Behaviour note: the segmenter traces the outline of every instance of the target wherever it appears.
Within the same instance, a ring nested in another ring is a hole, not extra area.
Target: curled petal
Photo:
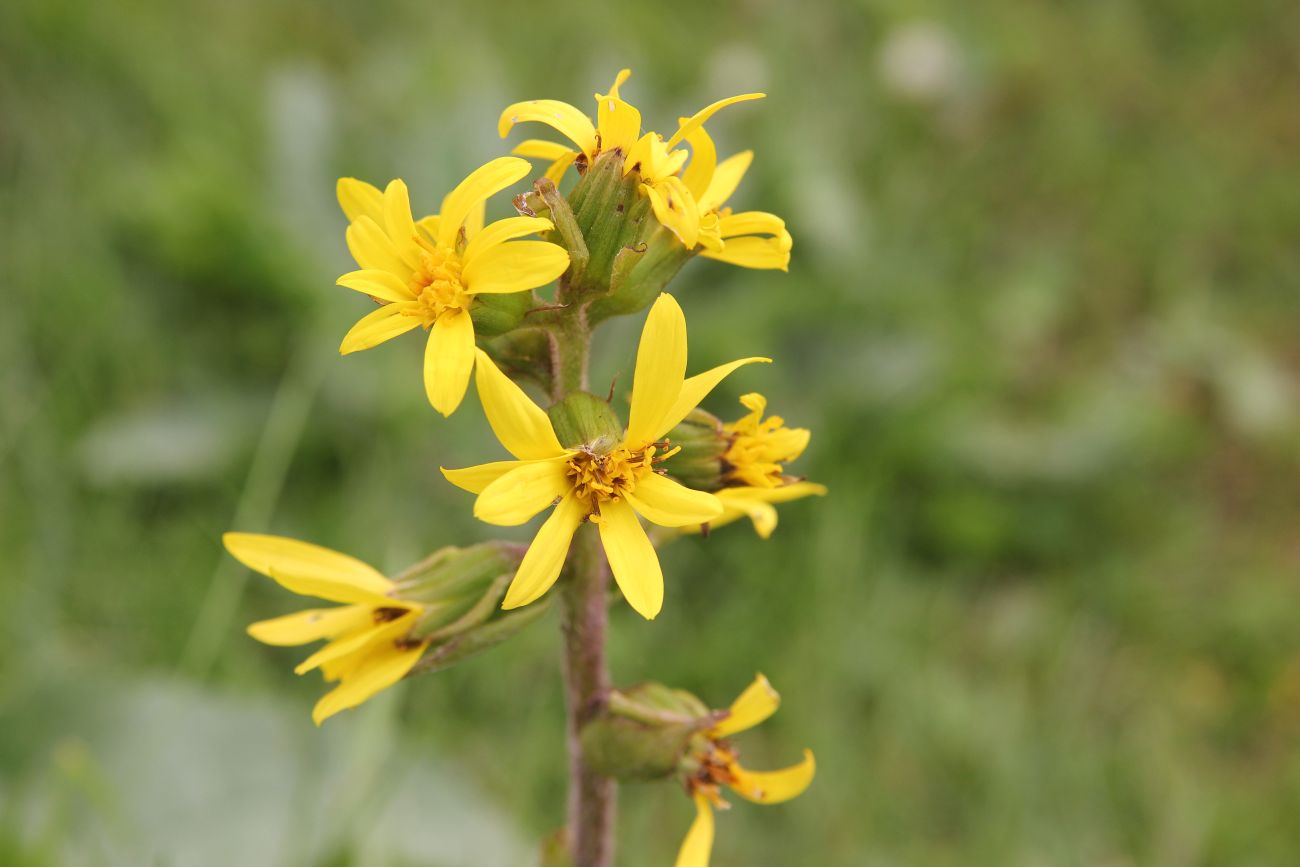
[[[731,769],[736,781],[730,787],[740,796],[757,803],[774,804],[789,800],[801,794],[811,782],[815,774],[815,760],[811,750],[805,750],[803,762],[778,771],[755,772],[733,765]]]
[[[702,109],[679,126],[678,130],[671,139],[667,142],[667,146],[670,150],[692,133],[696,129],[700,127],[718,111],[723,108],[737,103],[764,98],[766,94],[760,93],[750,93],[736,96],[717,101]]]
[[[596,151],[596,130],[588,117],[579,109],[567,103],[555,100],[531,100],[510,105],[501,114],[498,125],[498,133],[503,139],[516,123],[531,121],[540,122],[552,127],[572,141],[581,151],[594,158]]]
[[[541,159],[553,161],[574,153],[573,149],[562,144],[545,140],[535,139],[529,139],[519,143],[511,150],[511,154],[527,158]]]
[[[700,251],[702,256],[746,268],[788,271],[790,256],[790,244],[788,234],[775,238],[763,238],[752,236],[733,238],[726,241],[722,250],[718,251],[707,249]]]
[[[675,862],[675,867],[708,867],[715,830],[711,805],[705,795],[697,794],[693,798],[696,808],[696,817],[684,839]]]
[[[779,708],[780,696],[760,672],[750,685],[732,704],[729,709],[729,715],[709,730],[710,737],[723,738],[756,726],[767,719]]]
[[[682,181],[696,199],[702,213],[711,209],[705,207],[705,195],[711,183],[716,167],[716,149],[711,138],[701,126],[684,139],[690,147],[691,151],[690,161],[682,174]],[[684,123],[689,119],[681,117],[680,122]]]
[[[753,151],[743,151],[728,158],[717,165],[706,190],[699,200],[699,206],[702,212],[712,211],[722,206],[736,190],[752,162]]]

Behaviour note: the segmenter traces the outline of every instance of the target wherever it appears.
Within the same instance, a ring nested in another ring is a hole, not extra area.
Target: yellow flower
[[[297,646],[325,638],[330,642],[295,668],[299,675],[320,667],[326,680],[340,684],[318,701],[312,713],[317,726],[335,713],[356,706],[403,678],[421,657],[429,642],[409,637],[424,611],[424,605],[397,598],[398,586],[366,563],[330,549],[283,537],[233,532],[222,536],[226,549],[246,567],[272,578],[291,592],[345,604],[339,607],[312,609],[250,625],[247,633],[263,643],[280,646]]]
[[[470,314],[475,295],[523,292],[553,281],[568,267],[569,257],[563,247],[540,240],[513,240],[553,228],[550,220],[518,216],[482,226],[485,199],[523,178],[531,170],[527,160],[503,156],[475,170],[443,200],[441,214],[413,222],[406,185],[400,180],[391,181],[383,192],[357,179],[345,178],[338,182],[338,199],[350,222],[345,239],[361,269],[339,277],[338,284],[370,296],[383,306],[361,319],[346,335],[339,350],[343,354],[368,349],[420,326],[429,331],[424,360],[424,383],[429,402],[445,416],[457,409],[467,388],[475,356],[475,330]]]
[[[724,785],[743,798],[760,804],[775,804],[797,797],[809,786],[815,774],[815,761],[811,750],[805,750],[803,762],[778,771],[764,772],[749,771],[739,764],[736,751],[725,738],[758,725],[774,713],[779,706],[779,695],[760,673],[756,679],[731,705],[729,715],[705,732],[705,748],[693,757],[694,770],[686,779],[687,788],[696,806],[697,814],[679,851],[675,867],[707,867],[714,837],[713,807],[725,809],[730,806],[721,798],[721,789]]]
[[[750,211],[735,213],[723,205],[735,191],[752,162],[753,151],[744,151],[717,163],[715,145],[705,130],[700,126],[686,137],[692,153],[690,162],[682,173],[682,182],[693,198],[699,215],[699,243],[703,248],[701,255],[747,268],[788,270],[792,239],[781,218],[768,212]]]
[[[642,192],[649,197],[658,222],[674,233],[687,249],[693,249],[699,241],[702,211],[680,174],[689,154],[677,146],[687,140],[718,110],[736,103],[765,97],[760,93],[743,94],[715,102],[688,118],[680,118],[678,130],[667,140],[653,130],[642,134],[640,112],[620,97],[619,88],[632,73],[627,69],[620,70],[608,94],[597,94],[597,120],[595,124],[580,109],[558,100],[532,100],[509,105],[499,118],[499,134],[504,138],[517,122],[537,121],[552,127],[576,145],[578,151],[550,141],[526,140],[513,150],[514,154],[553,161],[545,174],[557,183],[571,164],[590,165],[601,153],[623,153],[625,176],[638,171]]]
[[[480,353],[476,376],[478,391],[492,429],[504,447],[518,459],[442,472],[453,484],[478,495],[473,514],[487,523],[505,526],[520,525],[553,504],[557,507],[542,525],[524,557],[503,602],[504,609],[526,605],[543,595],[558,578],[574,532],[585,521],[595,522],[614,576],[628,603],[645,618],[654,618],[662,606],[663,580],[657,556],[637,516],[661,526],[678,527],[712,520],[723,511],[713,494],[690,490],[656,472],[655,465],[673,453],[662,439],[721,379],[740,366],[768,358],[746,358],[685,378],[687,354],[685,318],[673,297],[662,293],[650,311],[643,330],[636,363],[628,424],[621,440],[561,444],[548,415]]]

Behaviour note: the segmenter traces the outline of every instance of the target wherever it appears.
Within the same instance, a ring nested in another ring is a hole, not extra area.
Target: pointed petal
[[[549,231],[554,228],[550,220],[538,217],[519,216],[496,221],[477,234],[465,249],[462,261],[464,267],[469,268],[481,254],[501,243],[517,238]]]
[[[670,411],[666,413],[654,438],[656,439],[677,425],[728,375],[740,367],[753,363],[770,363],[772,359],[763,357],[750,357],[723,364],[685,380]]]
[[[697,794],[693,798],[697,811],[696,816],[681,846],[674,867],[708,867],[715,830],[711,805],[705,796]]]
[[[590,157],[594,157],[596,150],[596,131],[589,118],[579,109],[569,104],[555,100],[531,100],[510,105],[503,111],[498,124],[499,135],[504,138],[516,123],[532,121],[544,123],[570,139],[579,149]]]
[[[702,250],[700,256],[751,269],[788,271],[790,256],[789,238],[788,234],[775,238],[764,238],[749,236],[734,238],[726,241],[722,250]]]
[[[360,704],[379,692],[402,679],[421,657],[428,645],[428,641],[409,647],[389,643],[372,651],[341,684],[321,699],[313,710],[313,719],[317,725],[338,712]]]
[[[720,100],[702,109],[686,121],[680,125],[678,130],[667,143],[669,151],[696,129],[701,126],[718,111],[723,108],[737,103],[764,98],[766,94],[760,93],[748,93]]]
[[[549,242],[533,240],[504,242],[484,249],[472,263],[466,265],[462,276],[466,291],[472,294],[520,292],[545,285],[563,274],[569,264],[569,254],[563,247]]]
[[[547,414],[527,397],[520,387],[499,370],[489,356],[477,349],[476,380],[478,392],[488,421],[498,439],[509,452],[521,460],[533,460],[554,457],[565,452],[555,435]]]
[[[523,178],[532,170],[527,160],[515,157],[500,157],[489,162],[474,171],[444,199],[440,216],[438,240],[439,246],[454,248],[457,234],[475,209],[482,204],[491,196]]]
[[[342,209],[350,222],[354,222],[361,216],[367,216],[378,223],[383,217],[383,195],[375,186],[355,178],[345,177],[338,180],[336,187],[337,198]]]
[[[698,203],[702,212],[712,211],[722,206],[734,193],[751,164],[753,157],[753,151],[743,151],[728,158],[717,165],[705,193],[700,197]]]
[[[370,623],[372,607],[365,605],[354,604],[324,609],[309,609],[280,617],[256,622],[248,626],[246,631],[253,638],[265,644],[277,646],[295,646],[353,631]]]
[[[495,462],[459,469],[439,468],[444,477],[454,485],[464,490],[477,494],[481,493],[489,484],[524,462],[511,460]]]
[[[390,302],[406,302],[413,301],[415,296],[406,285],[391,272],[371,269],[372,270],[356,270],[343,275],[335,282],[339,285]]]
[[[562,455],[548,460],[521,463],[486,486],[474,504],[474,516],[487,523],[500,526],[514,526],[525,523],[573,488],[565,472],[568,456]]]
[[[393,179],[384,191],[384,228],[395,249],[406,265],[413,269],[420,266],[419,248],[412,242],[416,236],[410,205],[407,185],[400,179]]]
[[[326,645],[295,667],[295,673],[301,675],[324,665],[335,662],[362,651],[371,645],[383,642],[390,642],[404,637],[414,624],[416,617],[414,610],[411,610],[389,622],[376,625],[372,620],[369,627],[358,632],[340,637]]]
[[[641,334],[634,377],[629,419],[625,441],[631,447],[638,448],[655,440],[674,425],[663,423],[671,412],[683,386],[687,355],[686,322],[680,307],[671,295],[662,292],[649,312]]]
[[[737,780],[731,787],[740,796],[757,803],[774,804],[789,800],[801,794],[811,782],[815,774],[815,760],[811,750],[804,750],[804,760],[797,765],[776,771],[764,772],[755,772],[733,765],[731,769]]]
[[[292,592],[342,603],[383,601],[393,585],[389,580],[371,566],[357,559],[330,549],[286,537],[247,533],[229,532],[223,535],[223,543],[232,556],[251,569],[272,578]]]
[[[413,273],[399,253],[393,242],[376,221],[364,214],[348,226],[345,235],[347,245],[353,257],[362,268],[389,271],[405,282]]]
[[[677,527],[708,522],[722,513],[722,505],[714,494],[689,489],[677,482],[651,472],[637,481],[635,489],[626,495],[626,499],[638,513],[654,524],[667,527]]]
[[[502,608],[511,609],[526,605],[543,595],[556,581],[563,566],[574,533],[587,516],[586,507],[571,496],[565,496],[542,525],[526,553],[502,603]]]
[[[545,140],[535,139],[529,139],[521,142],[511,149],[511,154],[527,158],[542,159],[552,161],[557,160],[569,154],[574,154],[573,149],[562,144]]]
[[[428,339],[424,357],[424,383],[427,397],[434,408],[445,417],[451,415],[459,406],[467,389],[475,358],[475,332],[470,314],[462,310],[444,312],[435,322]]]
[[[690,162],[682,174],[682,181],[696,199],[702,213],[712,209],[704,207],[704,196],[710,186],[717,164],[716,149],[710,135],[701,127],[684,138],[691,150]],[[680,122],[684,123],[689,119],[681,118]]]
[[[598,132],[601,151],[621,150],[626,155],[640,134],[641,118],[640,111],[617,96],[617,92],[606,95],[595,95],[598,102]]]
[[[629,605],[646,619],[653,619],[661,611],[664,590],[662,572],[655,550],[632,508],[627,502],[610,500],[601,503],[599,527],[602,543],[614,577]]]
[[[339,352],[344,355],[371,348],[420,326],[420,319],[416,316],[403,314],[408,310],[414,310],[417,305],[412,302],[404,302],[385,305],[366,315],[353,326],[344,337]]]
[[[761,672],[750,685],[730,706],[730,715],[708,730],[711,737],[724,738],[756,726],[768,718],[779,708],[780,696]]]

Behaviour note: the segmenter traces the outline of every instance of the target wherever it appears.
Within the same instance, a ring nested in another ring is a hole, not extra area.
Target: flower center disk
[[[437,319],[446,312],[467,309],[471,298],[465,293],[461,278],[462,264],[455,251],[436,246],[423,238],[418,238],[420,262],[409,281],[409,287],[416,297],[417,307],[409,311],[408,315],[417,316],[425,329],[431,328]]]
[[[654,464],[654,446],[635,453],[621,446],[605,453],[582,450],[575,453],[567,461],[566,472],[572,484],[575,498],[587,504],[590,514],[598,514],[600,502],[620,499],[623,495],[635,489],[637,481],[647,472],[651,472]]]

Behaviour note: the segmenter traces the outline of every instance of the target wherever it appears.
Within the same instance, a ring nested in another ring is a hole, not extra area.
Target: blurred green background
[[[508,865],[528,863],[536,839],[562,822],[564,775],[555,618],[455,670],[413,681],[317,730],[308,715],[322,683],[290,672],[300,652],[261,647],[242,633],[247,621],[292,611],[302,602],[223,557],[218,537],[226,528],[294,534],[396,570],[439,546],[491,537],[436,469],[499,457],[473,398],[448,422],[431,412],[418,385],[418,339],[340,360],[336,344],[367,304],[332,281],[348,267],[334,178],[406,179],[426,212],[470,169],[503,151],[494,120],[511,100],[548,96],[585,106],[623,64],[636,72],[623,92],[658,129],[716,98],[758,88],[771,97],[721,114],[711,128],[723,155],[753,146],[758,158],[735,203],[785,215],[797,242],[790,274],[751,272],[700,259],[673,285],[691,324],[693,369],[760,352],[779,363],[732,376],[706,406],[734,418],[739,394],[756,388],[815,437],[797,469],[832,486],[829,499],[790,504],[768,543],[740,525],[666,550],[667,607],[653,625],[617,608],[611,658],[618,682],[663,679],[723,706],[761,669],[785,695],[781,713],[740,742],[751,767],[779,767],[813,747],[821,772],[806,796],[778,809],[739,803],[719,820],[715,865],[1293,865],[1300,862],[1300,585],[1300,340],[1300,6],[1281,2],[897,3],[666,2],[638,8],[527,3],[10,0],[0,6],[0,727],[0,864],[34,865]],[[692,810],[673,785],[624,788],[620,865],[670,865]],[[629,375],[638,321],[621,320],[599,334],[594,380]]]

